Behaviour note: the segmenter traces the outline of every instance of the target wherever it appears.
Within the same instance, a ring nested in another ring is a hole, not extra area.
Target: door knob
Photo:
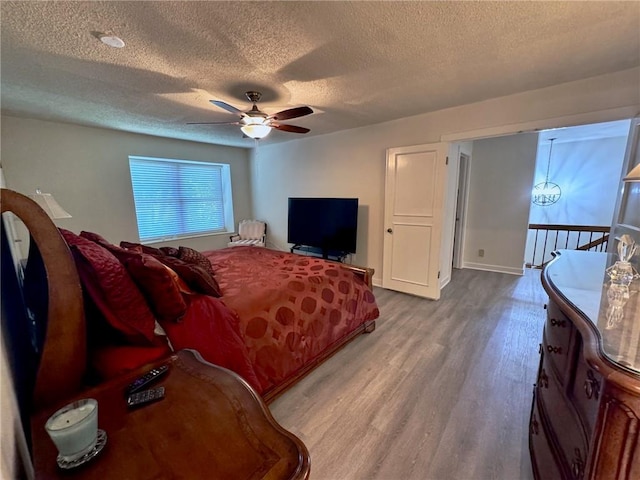
[[[390,228],[388,228],[387,231],[389,233],[393,233],[393,230]]]

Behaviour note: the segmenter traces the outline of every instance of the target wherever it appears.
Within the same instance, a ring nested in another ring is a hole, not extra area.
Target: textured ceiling
[[[308,136],[348,129],[640,66],[640,2],[445,2],[97,2],[1,2],[1,105],[4,113],[226,145],[253,147],[254,141],[242,137],[237,126],[194,126],[185,122],[235,120],[233,115],[209,103],[211,99],[222,100],[244,110],[251,106],[244,96],[246,90],[260,90],[264,97],[259,106],[268,113],[302,105],[309,105],[318,113],[286,122],[312,129]],[[110,48],[96,39],[101,32],[117,35],[127,43],[123,49]],[[302,136],[294,133],[274,132],[261,142],[288,141]]]

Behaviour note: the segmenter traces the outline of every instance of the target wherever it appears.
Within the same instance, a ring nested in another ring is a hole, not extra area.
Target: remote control
[[[164,365],[153,369],[127,386],[125,391],[126,395],[130,395],[140,390],[154,382],[158,380],[161,376],[167,372],[169,368],[168,365]]]
[[[127,405],[131,408],[158,401],[164,398],[165,391],[165,387],[160,387],[155,389],[150,389],[138,392],[130,395],[127,400]]]

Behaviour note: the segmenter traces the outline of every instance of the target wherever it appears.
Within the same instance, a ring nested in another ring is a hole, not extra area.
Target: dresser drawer
[[[529,427],[529,446],[530,454],[534,476],[536,480],[554,480],[567,478],[568,474],[562,473],[561,464],[554,454],[551,447],[552,443],[548,437],[539,411],[537,402],[538,398],[534,388],[534,393],[533,404]]]
[[[580,417],[569,400],[565,395],[556,375],[550,366],[552,360],[549,355],[543,355],[543,359],[540,372],[548,372],[546,381],[538,380],[539,411],[550,425],[548,435],[553,438],[560,451],[559,456],[562,460],[565,469],[572,474],[567,478],[576,479],[581,479],[584,473],[585,461],[588,450],[588,444]]]
[[[571,321],[561,310],[555,302],[549,301],[547,308],[547,325],[550,333],[549,338],[552,341],[559,343],[564,343],[568,344],[570,338],[575,328]]]
[[[570,396],[575,407],[578,412],[583,423],[588,436],[590,437],[594,428],[597,416],[604,385],[602,378],[597,372],[590,368],[583,357],[582,348],[579,348],[579,354],[576,366],[576,371],[573,384],[570,392]]]
[[[568,369],[570,364],[572,348],[572,343],[576,334],[576,330],[573,324],[568,318],[557,306],[554,302],[550,301],[547,310],[547,320],[544,329],[544,344],[545,354],[552,359],[552,363],[558,373],[560,382],[564,385],[569,375]]]
[[[575,330],[572,328],[568,337],[561,335],[559,339],[556,331],[546,323],[544,328],[543,335],[543,340],[541,348],[548,360],[548,364],[555,372],[561,385],[567,386],[571,372],[570,367],[572,363],[571,359],[575,356],[572,342]]]

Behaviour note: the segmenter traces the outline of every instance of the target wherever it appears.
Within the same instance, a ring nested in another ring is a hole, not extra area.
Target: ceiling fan
[[[253,105],[251,109],[245,112],[227,103],[217,100],[210,100],[211,103],[231,113],[240,116],[239,120],[232,122],[189,122],[190,125],[240,125],[243,133],[250,138],[259,139],[266,137],[273,129],[289,132],[303,134],[311,131],[307,128],[298,126],[278,123],[281,121],[305,116],[311,114],[314,110],[307,106],[292,108],[270,115],[258,110],[257,103],[263,95],[259,92],[255,91],[248,91],[244,94]]]

